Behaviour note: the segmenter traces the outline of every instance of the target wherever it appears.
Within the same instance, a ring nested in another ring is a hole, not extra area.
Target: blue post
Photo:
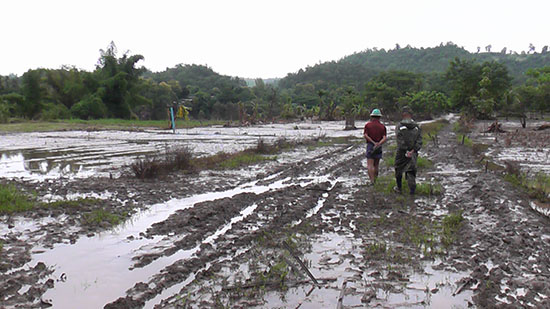
[[[171,119],[173,133],[175,134],[175,126],[176,128],[175,124],[174,111],[173,107],[170,107]]]

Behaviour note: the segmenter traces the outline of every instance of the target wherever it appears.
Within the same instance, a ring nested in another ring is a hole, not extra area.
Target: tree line
[[[32,69],[20,76],[0,76],[0,122],[6,122],[13,118],[52,120],[73,118],[86,119],[113,118],[136,119],[168,119],[168,106],[182,106],[195,119],[210,119],[237,120],[242,124],[289,119],[301,119],[312,118],[324,120],[346,119],[350,128],[355,118],[367,118],[371,108],[380,108],[385,115],[395,116],[403,105],[409,105],[420,118],[429,118],[451,111],[460,111],[479,118],[490,118],[500,114],[520,116],[529,111],[545,112],[549,108],[550,94],[550,62],[544,53],[523,55],[523,72],[518,80],[510,71],[519,69],[499,58],[485,58],[484,62],[452,44],[429,49],[397,48],[391,51],[370,50],[335,61],[327,62],[292,73],[275,83],[269,83],[257,78],[251,86],[244,79],[220,75],[207,66],[197,65],[177,65],[162,72],[151,72],[138,63],[145,58],[141,55],[119,54],[113,42],[105,50],[101,50],[96,69],[90,72],[68,67],[57,69]],[[506,54],[512,58],[519,55]],[[533,67],[525,67],[526,63]]]

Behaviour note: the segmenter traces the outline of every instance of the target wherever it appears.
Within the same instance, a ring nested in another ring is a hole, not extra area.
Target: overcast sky
[[[420,0],[371,0],[358,1],[348,0],[326,1],[279,0],[275,1],[252,0],[248,1],[228,0],[166,1],[86,0],[0,0],[0,75],[16,74],[20,75],[29,69],[40,68],[58,68],[64,64],[87,70],[93,70],[99,56],[99,49],[104,49],[113,40],[121,53],[128,50],[133,54],[141,54],[146,58],[141,64],[154,71],[160,71],[178,64],[206,64],[217,72],[227,75],[254,78],[284,77],[288,73],[325,61],[338,60],[344,56],[370,48],[393,48],[397,42],[402,46],[431,47],[450,41],[471,51],[492,44],[492,51],[499,51],[504,47],[520,52],[533,43],[538,51],[545,45],[550,45],[550,1],[546,0],[459,0],[452,1]]]

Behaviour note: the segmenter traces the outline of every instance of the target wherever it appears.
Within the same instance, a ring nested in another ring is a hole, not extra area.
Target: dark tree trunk
[[[356,129],[355,124],[355,116],[351,115],[347,115],[345,118],[345,129],[343,130],[354,130]]]

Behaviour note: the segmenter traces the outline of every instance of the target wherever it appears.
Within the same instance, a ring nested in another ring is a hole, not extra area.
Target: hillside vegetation
[[[485,52],[471,53],[451,43],[431,48],[397,47],[391,50],[371,49],[350,55],[339,60],[323,63],[291,73],[281,80],[246,79],[218,74],[210,67],[192,64],[179,64],[160,72],[152,72],[139,64],[145,56],[119,52],[112,41],[105,50],[101,50],[95,71],[89,72],[67,66],[57,69],[31,69],[21,76],[0,76],[0,123],[19,122],[23,120],[97,119],[168,120],[171,116],[168,108],[173,108],[175,117],[183,119],[237,121],[242,125],[293,119],[316,119],[325,120],[346,119],[346,126],[353,129],[355,118],[366,119],[373,108],[380,108],[385,116],[396,118],[401,106],[408,105],[415,111],[417,118],[430,118],[449,111],[460,111],[477,118],[491,118],[501,114],[524,117],[527,111],[546,112],[550,105],[550,55],[546,46],[537,54],[532,47],[529,53],[508,52],[504,49],[499,53],[490,52],[489,46]]]

